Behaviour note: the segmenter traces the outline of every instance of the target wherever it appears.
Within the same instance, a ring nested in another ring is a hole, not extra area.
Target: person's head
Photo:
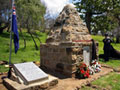
[[[108,36],[107,32],[105,35],[105,38],[109,37]]]

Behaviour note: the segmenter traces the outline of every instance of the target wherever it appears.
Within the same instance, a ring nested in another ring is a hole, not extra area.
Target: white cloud
[[[45,5],[46,9],[45,19],[46,18],[56,18],[62,10],[65,5],[69,3],[69,0],[41,0],[42,4]]]

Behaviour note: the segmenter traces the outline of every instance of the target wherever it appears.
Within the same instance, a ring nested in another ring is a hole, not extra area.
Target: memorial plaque
[[[83,53],[84,63],[89,66],[90,64],[90,47],[89,46],[85,46],[83,49]]]
[[[48,75],[45,73],[37,66],[32,62],[28,62],[26,63],[14,64],[13,70],[14,69],[16,74],[24,81],[24,84],[29,84],[34,82],[48,79]]]

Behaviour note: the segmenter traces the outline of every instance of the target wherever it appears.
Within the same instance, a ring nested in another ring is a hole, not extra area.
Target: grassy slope
[[[40,59],[40,50],[37,50],[36,52],[34,45],[34,44],[31,37],[30,36],[30,35],[24,32],[23,34],[24,34],[26,41],[27,45],[26,43],[26,49],[24,49],[24,42],[22,37],[20,33],[19,32],[20,39],[19,44],[20,42],[19,46],[20,44],[19,48],[20,47],[16,55],[14,52],[14,45],[12,42],[12,54],[11,59],[12,63],[17,63],[31,61],[39,61]],[[9,33],[5,32],[1,35],[0,36],[0,60],[2,60],[9,61],[9,45],[10,41],[9,37]],[[42,42],[45,42],[46,38],[47,35],[44,33],[39,33],[38,31],[37,35],[38,34]],[[3,72],[8,70],[7,68],[3,68],[5,67],[1,65],[0,68],[0,72]],[[40,48],[40,41],[39,43],[38,39],[35,38],[36,41],[39,48]]]
[[[105,63],[103,59],[100,59],[100,62],[104,64],[104,63],[113,67],[113,68],[120,67],[120,60],[119,60],[115,59],[117,60],[111,59],[110,60],[110,61]],[[103,54],[103,45],[104,45],[102,41],[104,37],[102,36],[92,36],[94,40],[98,41],[99,43],[99,54]],[[120,44],[112,43],[112,44],[115,49],[120,51]]]
[[[98,86],[98,88],[96,89],[91,87],[85,86],[81,89],[79,90],[120,90],[120,74],[118,74],[114,72],[113,73],[109,73],[109,74],[103,77],[102,77],[99,79],[91,83],[93,85]]]
[[[116,74],[114,71],[114,73],[110,73],[110,74],[97,80],[97,81],[92,82],[92,84],[100,86],[102,88],[108,88],[110,90],[119,90],[120,88],[120,74]],[[101,82],[102,82],[102,83],[101,84]]]

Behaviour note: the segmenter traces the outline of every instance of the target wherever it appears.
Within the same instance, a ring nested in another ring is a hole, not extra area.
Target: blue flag
[[[12,11],[13,9],[12,14],[12,30],[14,33],[14,42],[15,52],[16,54],[19,48],[19,35],[17,27],[16,13],[14,2],[13,3]]]

